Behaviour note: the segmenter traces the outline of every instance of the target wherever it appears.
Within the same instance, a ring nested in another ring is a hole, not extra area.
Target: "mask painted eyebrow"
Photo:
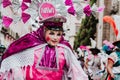
[[[56,33],[54,31],[49,31],[51,32],[48,34],[53,35]]]

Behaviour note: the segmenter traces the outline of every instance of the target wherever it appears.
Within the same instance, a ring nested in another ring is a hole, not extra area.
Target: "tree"
[[[91,14],[92,15],[88,17],[87,15],[84,19],[82,19],[81,25],[79,31],[76,36],[75,39],[74,44],[74,48],[73,46],[74,50],[78,50],[77,49],[80,45],[84,45],[85,46],[90,45],[90,38],[95,39],[96,38],[95,34],[97,30],[96,31],[96,26],[98,22],[98,19]],[[91,6],[95,3],[96,3],[97,0],[90,0],[90,6]]]

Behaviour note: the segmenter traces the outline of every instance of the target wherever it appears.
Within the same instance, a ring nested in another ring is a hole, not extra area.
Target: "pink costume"
[[[3,60],[2,61],[0,71],[0,80],[38,80],[70,80],[67,78],[71,78],[71,80],[88,80],[88,78],[87,76],[81,67],[79,62],[76,58],[68,43],[67,43],[62,37],[60,42],[56,47],[52,47],[47,44],[43,36],[44,26],[42,26],[35,32],[30,33],[24,36],[11,44],[2,57]]]
[[[31,48],[22,52],[19,53],[11,56],[3,60],[1,70],[2,73],[1,80],[5,79],[8,80],[41,80],[68,80],[68,76],[69,77],[73,80],[88,80],[87,77],[87,76],[84,72],[76,58],[72,52],[68,47],[61,44],[57,44],[59,45],[55,48],[52,49],[56,49],[56,53],[48,54],[47,55],[43,53],[46,47],[48,52],[50,50],[52,52],[49,48],[47,44],[43,44],[43,45],[36,46],[35,48]],[[22,57],[25,56],[27,57]],[[67,54],[68,53],[70,54]],[[48,55],[50,56],[47,56]],[[13,63],[15,64],[12,64]]]

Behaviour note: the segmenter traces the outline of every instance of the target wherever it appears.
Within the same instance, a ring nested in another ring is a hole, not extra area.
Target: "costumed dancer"
[[[0,70],[1,74],[1,78],[0,80],[70,80],[88,80],[88,78],[87,76],[81,67],[73,52],[71,47],[67,41],[65,40],[64,39],[62,33],[63,35],[63,23],[67,22],[66,21],[66,18],[62,16],[55,16],[53,17],[52,17],[42,21],[41,22],[43,25],[36,31],[29,33],[12,43],[5,52],[3,56],[2,57],[2,62]]]
[[[111,79],[116,80],[120,80],[120,35],[119,31],[120,33],[119,22],[120,16],[112,16],[114,17],[109,16],[105,16],[103,19],[103,21],[109,23],[113,29],[114,32],[116,37],[117,41],[113,42],[113,45],[116,47],[112,50],[115,50],[109,55],[107,65],[107,69],[109,76],[108,74],[107,80],[113,80]]]
[[[90,48],[91,54],[93,55],[90,55],[86,58],[85,63],[85,70],[88,75],[89,79],[90,80],[100,80],[101,76],[101,74],[99,74],[99,71],[103,70],[101,68],[101,57],[98,56],[98,53],[100,53],[100,50],[99,49],[95,47],[96,48]]]

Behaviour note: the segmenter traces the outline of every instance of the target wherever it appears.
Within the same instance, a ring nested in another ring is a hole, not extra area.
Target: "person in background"
[[[118,41],[113,42],[113,44],[115,47],[114,46],[114,51],[109,55],[108,60],[107,67],[108,75],[107,80],[120,80],[120,40]]]
[[[96,48],[90,48],[89,50],[91,51],[91,55],[88,56],[85,61],[85,70],[88,75],[89,79],[90,80],[100,80],[101,76],[98,72],[101,70],[101,59],[98,55],[99,52],[100,54],[100,50],[99,49],[95,47]]]
[[[107,59],[108,61],[108,56],[112,53],[115,46],[110,42],[106,40],[103,41],[104,46],[103,44],[102,49],[103,55],[100,57],[102,57],[102,61],[104,65],[104,69],[106,70],[107,62],[108,62]]]
[[[63,23],[67,22],[66,21],[66,18],[62,16],[58,15],[60,16],[55,16],[39,22],[43,24],[38,30],[27,34],[14,42],[11,44],[2,57],[2,62],[0,70],[1,74],[1,79],[0,80],[41,80],[88,80],[88,78],[87,76],[81,67],[79,63],[79,62],[75,56],[71,47],[69,44],[65,39],[64,41],[63,32]]]

